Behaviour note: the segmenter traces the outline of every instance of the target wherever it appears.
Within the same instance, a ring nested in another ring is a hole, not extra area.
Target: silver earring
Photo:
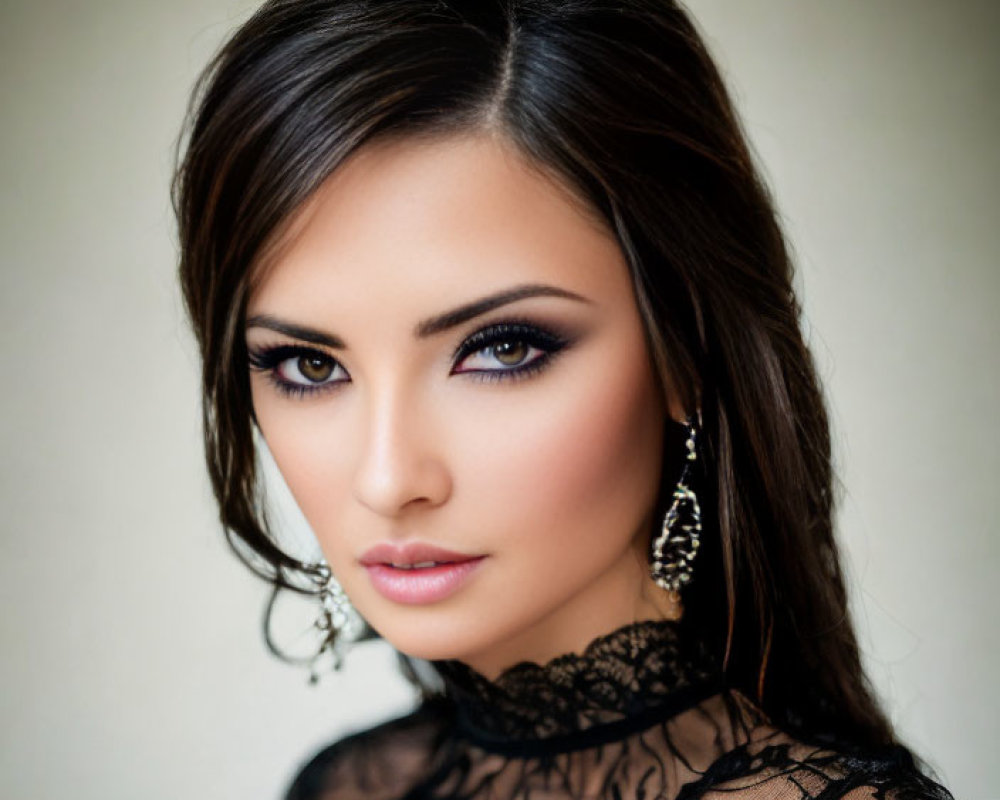
[[[322,642],[316,654],[309,659],[310,676],[309,681],[312,685],[319,681],[318,663],[325,653],[329,653],[334,670],[340,670],[344,655],[350,647],[360,636],[364,628],[364,623],[326,563],[321,563],[313,566],[312,575],[319,585],[318,593],[319,611],[315,625],[322,635]]]
[[[689,485],[692,469],[697,457],[697,436],[701,421],[700,410],[696,416],[687,419],[686,459],[674,491],[671,505],[664,517],[661,533],[653,543],[653,558],[651,566],[651,575],[657,585],[671,593],[678,600],[681,587],[691,582],[693,574],[693,563],[700,545],[701,523],[701,511],[696,495]]]

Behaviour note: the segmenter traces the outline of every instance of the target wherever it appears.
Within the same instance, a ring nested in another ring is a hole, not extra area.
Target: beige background
[[[384,644],[358,648],[343,675],[310,689],[304,674],[267,656],[257,630],[264,593],[228,552],[218,531],[200,451],[196,358],[174,282],[175,240],[167,193],[172,147],[192,80],[222,37],[245,17],[251,5],[231,0],[45,2],[9,0],[0,6],[0,353],[3,381],[0,397],[0,797],[38,800],[101,798],[276,798],[297,762],[334,735],[405,709],[411,698]],[[997,488],[1000,484],[998,242],[1000,5],[970,0],[692,0],[691,5],[733,84],[796,249],[810,335],[831,395],[840,473],[846,488],[841,528],[868,665],[904,737],[936,766],[959,798],[1000,798],[992,762],[998,749]]]

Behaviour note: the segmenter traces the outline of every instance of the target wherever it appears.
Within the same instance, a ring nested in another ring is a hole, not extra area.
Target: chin
[[[369,624],[388,642],[396,649],[410,657],[432,661],[455,659],[465,661],[472,659],[475,654],[489,648],[499,637],[491,635],[492,626],[486,624],[481,614],[465,616],[461,619],[445,614],[440,614],[426,607],[414,613],[394,615],[383,625],[379,624],[381,620],[369,619]]]

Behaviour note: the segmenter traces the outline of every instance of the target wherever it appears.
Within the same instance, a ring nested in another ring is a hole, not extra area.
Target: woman
[[[684,10],[669,2],[382,0],[371,2],[269,1],[232,37],[205,73],[192,110],[188,144],[175,184],[185,300],[202,351],[207,460],[223,523],[238,553],[277,588],[315,589],[325,649],[339,658],[359,618],[396,648],[425,699],[415,712],[327,747],[299,771],[288,798],[694,798],[733,792],[747,798],[949,797],[899,745],[862,672],[833,533],[829,429],[820,388],[801,334],[786,245],[721,80]],[[306,563],[285,551],[262,513],[253,431],[259,432],[320,543],[325,562]]]

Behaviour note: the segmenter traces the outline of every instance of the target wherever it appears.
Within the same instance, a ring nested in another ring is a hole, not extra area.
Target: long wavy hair
[[[727,90],[687,12],[668,0],[273,0],[266,3],[226,42],[198,81],[181,138],[173,194],[180,239],[180,282],[203,362],[203,420],[207,464],[226,537],[249,566],[276,587],[291,586],[307,565],[280,548],[261,506],[243,325],[252,268],[292,215],[347,156],[377,137],[443,136],[479,132],[501,133],[529,160],[568,185],[617,237],[632,274],[636,299],[660,378],[689,409],[701,408],[705,470],[698,483],[705,528],[694,581],[685,591],[684,624],[708,641],[723,661],[727,682],[755,700],[776,723],[803,737],[829,736],[873,747],[896,742],[862,669],[835,539],[829,423],[813,360],[803,340],[790,256],[768,191],[758,173]],[[676,477],[677,453],[664,453],[664,479]],[[673,485],[664,480],[661,508]]]

